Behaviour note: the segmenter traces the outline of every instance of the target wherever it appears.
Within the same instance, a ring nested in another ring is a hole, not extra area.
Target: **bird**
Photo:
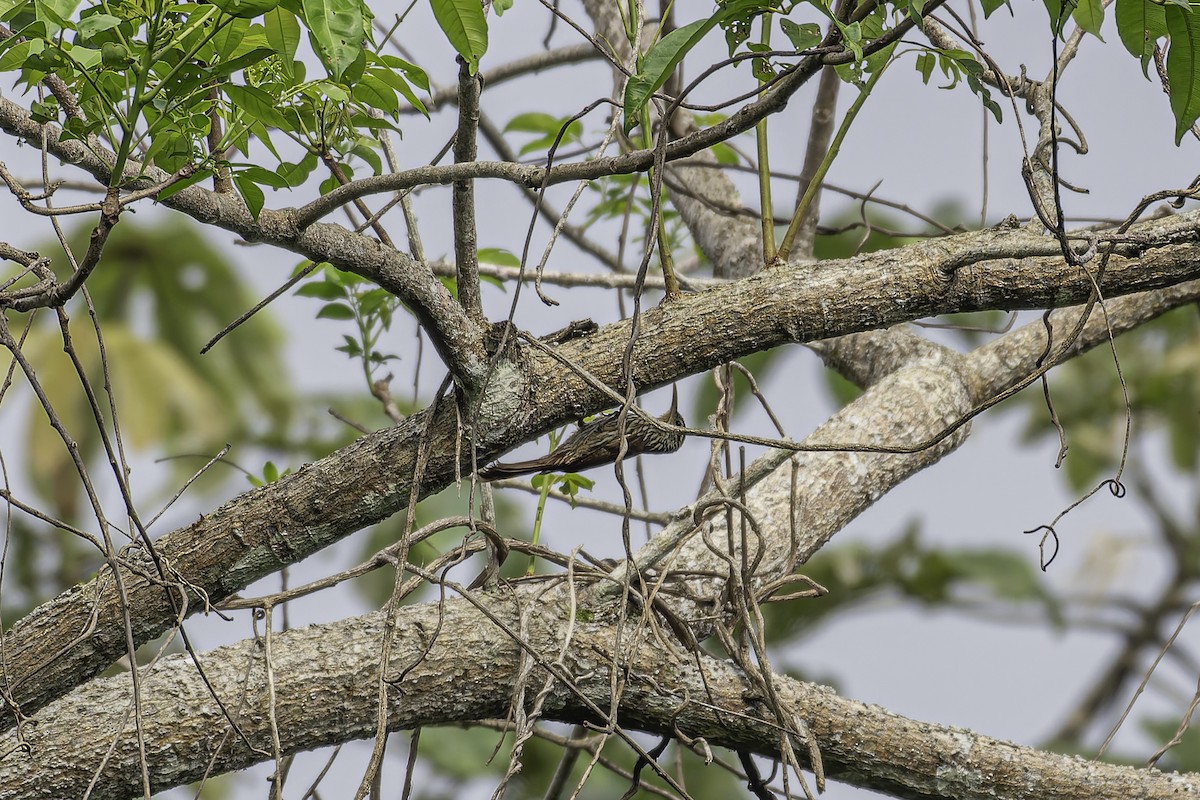
[[[549,454],[535,459],[509,463],[497,462],[479,471],[480,478],[487,481],[513,477],[534,473],[561,472],[577,472],[616,461],[620,446],[619,409],[598,416],[582,424],[580,428]],[[662,428],[642,416],[628,413],[625,420],[626,458],[646,453],[670,453],[679,450],[685,439],[684,433]],[[687,424],[678,410],[678,395],[673,389],[672,402],[667,412],[656,419],[662,423],[676,427],[683,427]]]

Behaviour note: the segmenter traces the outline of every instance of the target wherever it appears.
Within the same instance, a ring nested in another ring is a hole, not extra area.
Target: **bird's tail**
[[[492,464],[479,470],[478,475],[483,481],[489,481],[517,477],[524,475],[543,471],[547,468],[542,459],[535,459],[526,461],[506,463],[498,462]]]

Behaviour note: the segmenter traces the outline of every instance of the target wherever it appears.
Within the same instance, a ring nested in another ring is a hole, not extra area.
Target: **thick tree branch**
[[[742,485],[749,490],[744,500],[761,534],[752,540],[758,566],[753,578],[760,582],[776,580],[801,566],[851,520],[908,477],[936,462],[962,442],[966,435],[951,437],[927,449],[911,454],[769,451],[724,490],[715,490],[691,504],[634,556],[637,571],[647,575],[669,559],[695,572],[725,575],[729,566],[709,543],[728,541],[721,507],[722,492]],[[1004,335],[962,357],[902,330],[874,331],[840,337],[829,347],[822,341],[813,347],[836,368],[869,390],[804,439],[801,447],[819,447],[831,443],[913,443],[933,438],[980,406],[1029,378],[1046,348],[1045,326],[1040,320]],[[1095,309],[1062,358],[1077,356],[1170,310],[1200,299],[1200,280],[1157,291],[1108,301],[1104,313]],[[673,606],[681,618],[705,620],[712,616],[704,610],[723,597],[725,581],[711,578],[691,582],[690,604]],[[1050,321],[1059,345],[1076,326],[1081,308],[1053,311]],[[610,598],[627,577],[624,565],[599,591]]]
[[[480,597],[489,614],[462,599],[401,609],[384,678],[393,682],[388,713],[389,731],[505,716],[526,655],[539,665],[527,680],[539,685],[552,665],[558,678],[542,710],[545,719],[608,725],[595,711],[612,707],[613,670],[622,676],[617,722],[626,729],[702,738],[709,744],[779,758],[780,731],[771,714],[765,714],[753,682],[728,662],[697,655],[635,630],[562,619],[563,606],[538,600],[537,585]],[[206,673],[227,708],[234,709],[242,738],[228,724],[186,655],[172,656],[142,674],[142,722],[154,791],[199,780],[211,766],[218,775],[269,759],[272,745],[269,721],[274,718],[284,754],[373,735],[375,728],[382,616],[374,615],[272,635],[269,666],[261,642],[247,641],[213,651],[204,657]],[[1103,764],[1026,748],[961,729],[910,720],[874,706],[842,698],[826,688],[774,675],[780,701],[817,742],[827,773],[839,780],[906,798],[992,798],[998,800],[1173,798],[1194,794],[1199,777]],[[0,796],[52,800],[79,796],[98,770],[92,798],[123,798],[140,792],[140,756],[129,716],[130,682],[124,675],[96,681],[54,704],[24,736],[31,754],[15,753],[0,763]],[[536,604],[520,644],[509,635],[520,626],[521,608]],[[804,753],[803,734],[792,728],[793,745]],[[17,741],[10,731],[0,749],[10,753]],[[612,642],[640,642],[613,653]],[[118,741],[109,761],[103,762],[115,736]]]
[[[987,231],[816,266],[784,267],[729,285],[683,296],[667,307],[646,311],[631,359],[632,378],[643,391],[754,352],[789,343],[811,341],[953,311],[1037,306],[1086,300],[1093,284],[1079,269],[1064,266],[1057,257],[1012,258],[964,266],[982,254],[1054,249],[1053,241],[1018,231]],[[161,538],[160,551],[188,583],[203,590],[214,601],[406,507],[418,443],[428,424],[430,456],[418,496],[438,491],[472,466],[457,461],[456,417],[449,402],[435,410],[417,414],[398,427],[378,432],[265,488],[245,494],[192,525]],[[624,386],[623,352],[631,324],[625,320],[558,347],[559,361],[531,348],[500,362],[479,414],[478,455],[483,462],[546,431],[612,405],[612,399],[563,366],[564,362],[613,390]],[[120,617],[110,578],[105,574],[43,606],[15,625],[6,643],[13,694],[30,712],[101,670],[125,652]],[[1108,295],[1177,283],[1196,275],[1200,245],[1188,241],[1192,216],[1146,222],[1129,233],[1145,252],[1141,261],[1115,255],[1102,282]],[[126,576],[130,607],[137,610],[135,640],[145,642],[174,624],[175,612],[165,590],[131,572]],[[915,440],[897,435],[891,444],[906,445]]]

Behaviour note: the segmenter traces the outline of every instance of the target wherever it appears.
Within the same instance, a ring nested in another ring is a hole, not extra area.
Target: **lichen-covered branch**
[[[489,613],[462,599],[401,609],[384,678],[392,682],[386,723],[391,731],[438,724],[463,724],[506,715],[523,654],[535,660],[533,682],[540,683],[551,668],[556,679],[542,709],[543,718],[690,737],[710,745],[778,758],[781,730],[763,708],[746,676],[729,663],[616,630],[611,625],[576,621],[564,651],[562,608],[548,607],[528,619],[519,643],[515,638],[521,606],[539,602],[536,585],[477,597]],[[262,642],[249,640],[202,654],[207,678],[238,725],[234,731],[187,655],[170,656],[142,673],[142,724],[152,788],[157,791],[243,768],[272,757],[271,718],[285,755],[374,734],[383,618],[376,614],[272,635],[269,663]],[[806,735],[814,738],[828,776],[901,797],[991,798],[995,800],[1115,800],[1194,797],[1200,777],[1104,764],[1035,750],[961,729],[911,720],[875,706],[840,697],[830,689],[774,675],[779,700],[808,733],[791,726],[787,732],[801,753]],[[0,762],[0,797],[55,800],[80,796],[97,772],[93,799],[124,798],[141,792],[140,756],[127,710],[131,701],[128,675],[97,680],[52,705],[24,735],[30,754],[17,752]],[[615,720],[607,720],[614,669],[620,671],[622,688]],[[13,752],[15,731],[0,740],[0,751]],[[613,641],[643,641],[613,653]]]

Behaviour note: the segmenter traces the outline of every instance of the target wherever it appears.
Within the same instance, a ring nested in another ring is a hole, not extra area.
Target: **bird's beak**
[[[672,419],[677,412],[678,406],[678,399],[677,386],[673,383],[672,390],[672,402],[668,412],[667,419]]]

